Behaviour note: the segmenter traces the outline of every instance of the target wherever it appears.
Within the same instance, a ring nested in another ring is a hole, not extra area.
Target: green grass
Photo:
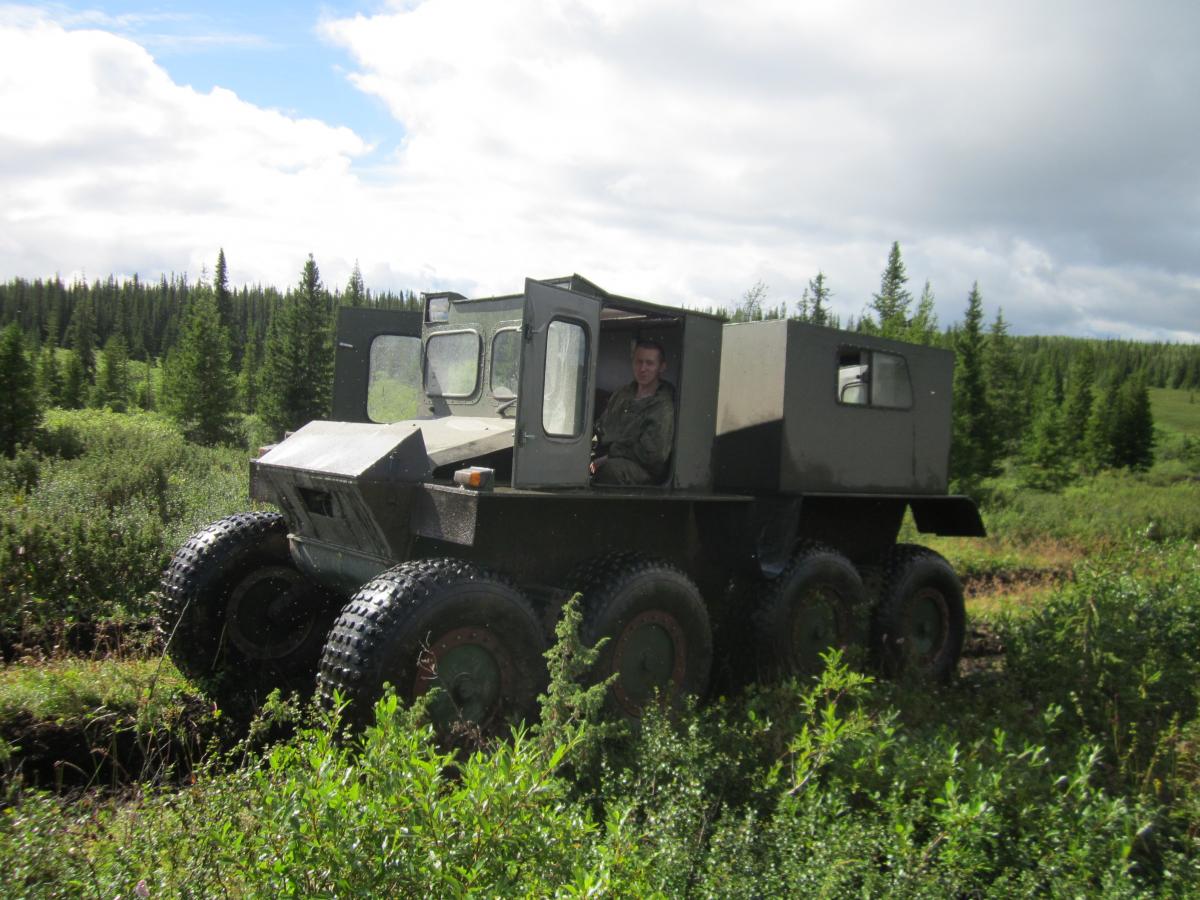
[[[1200,391],[1162,388],[1149,388],[1152,414],[1156,426],[1165,430],[1194,437],[1200,437]]]
[[[18,662],[0,668],[0,733],[17,723],[48,722],[58,725],[80,727],[107,716],[116,716],[128,720],[148,715],[155,720],[170,716],[193,690],[168,659],[88,659],[68,657],[43,661]]]

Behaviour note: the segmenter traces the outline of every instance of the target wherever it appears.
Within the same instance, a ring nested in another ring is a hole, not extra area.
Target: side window
[[[466,398],[474,394],[478,385],[480,338],[476,331],[437,332],[428,338],[425,350],[426,355],[424,385],[426,393],[431,397]]]
[[[373,422],[388,423],[417,417],[421,400],[421,342],[419,337],[383,334],[375,337],[370,345],[367,402],[367,415]]]
[[[492,395],[499,399],[510,399],[516,397],[518,389],[518,362],[521,344],[520,329],[512,328],[497,330],[492,341],[490,387]]]
[[[868,384],[870,352],[854,349],[844,349],[839,352],[838,365],[838,403],[854,405],[866,405],[869,401],[869,388]]]
[[[556,319],[550,322],[547,331],[542,426],[547,436],[576,437],[583,432],[586,403],[585,393],[588,351],[586,330],[580,325],[566,320]]]
[[[905,358],[897,354],[883,351],[874,351],[857,348],[842,348],[838,355],[837,400],[840,404],[867,406],[882,408],[906,409],[912,407],[912,394],[911,383]]]

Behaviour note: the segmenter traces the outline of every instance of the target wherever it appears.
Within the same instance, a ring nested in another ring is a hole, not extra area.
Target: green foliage
[[[212,444],[228,439],[234,400],[234,386],[230,368],[229,335],[221,322],[216,298],[209,291],[198,291],[187,311],[181,329],[179,342],[165,362],[162,404],[165,410],[183,426],[192,437],[203,443]]]
[[[244,451],[218,451],[192,446],[166,421],[148,414],[120,414],[99,410],[78,411],[52,410],[47,416],[38,456],[29,455],[11,476],[0,481],[0,631],[9,636],[50,633],[65,622],[90,622],[108,618],[144,617],[150,613],[149,592],[154,589],[170,552],[190,533],[207,522],[246,506]]]
[[[95,406],[102,406],[117,412],[124,412],[128,407],[130,391],[130,379],[128,350],[125,339],[121,334],[115,334],[106,341],[97,376]]]
[[[1049,490],[1058,489],[1073,477],[1070,432],[1059,394],[1057,380],[1052,372],[1047,372],[1038,390],[1033,421],[1026,434],[1021,453],[1023,482],[1028,486]]]
[[[984,377],[984,346],[982,298],[976,283],[970,292],[964,324],[955,336],[956,364],[954,377],[953,436],[950,464],[950,477],[961,486],[969,486],[995,472],[997,439]]]
[[[27,443],[33,438],[42,414],[33,367],[26,354],[21,329],[14,323],[0,332],[0,453],[6,456],[12,456],[18,445]]]
[[[1007,652],[1007,667],[1020,692],[1040,705],[1057,704],[1071,720],[1071,729],[1102,747],[1114,774],[1139,787],[1149,788],[1171,772],[1173,746],[1164,742],[1181,722],[1193,721],[1197,712],[1196,684],[1200,681],[1200,572],[1187,545],[1151,544],[1083,564],[1075,582],[1030,615],[1004,620],[1001,633]]]
[[[881,279],[879,292],[873,295],[871,306],[878,319],[878,331],[883,337],[903,338],[909,326],[909,309],[912,299],[911,293],[905,288],[908,278],[901,254],[899,243],[895,241],[892,245]]]
[[[310,255],[303,268],[299,285],[272,322],[267,341],[259,409],[263,418],[277,433],[298,428],[307,422],[327,415],[331,398],[333,357],[331,307],[330,300],[322,285],[316,263]]]

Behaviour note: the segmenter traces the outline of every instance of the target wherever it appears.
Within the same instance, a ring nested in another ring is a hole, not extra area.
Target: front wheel
[[[308,693],[322,644],[338,605],[330,594],[294,568],[288,550],[286,521],[277,513],[256,512],[238,514],[219,520],[191,537],[174,555],[163,576],[160,605],[160,627],[168,641],[168,652],[180,671],[194,680],[229,712],[250,713],[272,689]]]
[[[317,690],[326,706],[332,706],[336,691],[349,701],[348,718],[354,725],[368,724],[385,684],[391,684],[399,697],[409,702],[433,689],[442,689],[429,707],[435,727],[443,736],[466,724],[486,735],[498,734],[504,726],[532,716],[544,678],[544,642],[540,624],[524,595],[500,575],[451,558],[408,561],[379,575],[359,590],[343,609],[329,635],[321,659]]]
[[[902,544],[895,547],[884,557],[882,589],[872,619],[872,648],[885,673],[894,677],[909,675],[944,682],[950,680],[956,670],[965,638],[965,607],[961,583],[950,564],[936,552],[920,546]]]

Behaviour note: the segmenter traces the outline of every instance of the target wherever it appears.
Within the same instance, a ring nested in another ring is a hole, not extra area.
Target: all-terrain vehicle
[[[965,627],[961,584],[946,560],[927,548],[896,544],[902,520],[910,509],[918,531],[945,535],[984,535],[974,502],[947,494],[953,356],[946,351],[785,320],[725,325],[714,316],[611,295],[585,279],[526,280],[521,293],[473,300],[454,293],[426,294],[421,311],[339,310],[332,421],[312,421],[251,462],[251,495],[279,510],[232,515],[194,535],[175,555],[163,578],[162,617],[175,663],[223,701],[260,697],[274,687],[316,689],[329,702],[339,690],[361,718],[388,682],[406,699],[440,686],[433,713],[443,723],[463,718],[486,730],[530,714],[545,676],[544,651],[564,599],[582,592],[582,639],[603,644],[596,678],[614,677],[609,701],[614,710],[635,718],[650,697],[704,693],[714,669],[747,664],[763,678],[812,672],[826,648],[859,644],[885,670],[948,679],[958,663]],[[588,479],[594,424],[607,395],[630,380],[630,349],[638,339],[655,339],[665,351],[677,415],[667,478],[649,487],[605,487]]]

